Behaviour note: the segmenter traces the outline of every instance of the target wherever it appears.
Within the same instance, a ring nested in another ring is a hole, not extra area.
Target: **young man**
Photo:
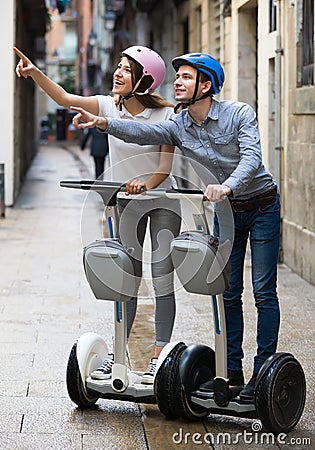
[[[253,398],[256,378],[259,370],[266,359],[276,351],[278,337],[280,316],[276,287],[278,254],[280,234],[280,211],[279,196],[275,182],[262,163],[259,132],[255,112],[248,104],[232,101],[217,101],[212,97],[221,91],[224,81],[224,71],[218,61],[209,55],[198,53],[191,53],[173,59],[172,63],[176,73],[174,85],[177,108],[182,107],[182,111],[166,121],[151,125],[110,119],[89,114],[81,108],[74,108],[78,113],[74,120],[76,127],[83,128],[94,126],[125,141],[141,144],[149,143],[178,145],[185,156],[198,162],[200,167],[205,167],[217,179],[216,183],[209,184],[209,179],[203,179],[206,185],[205,198],[212,202],[221,202],[222,196],[227,196],[233,213],[234,241],[230,257],[231,269],[230,286],[224,293],[224,297],[227,331],[228,366],[229,385],[240,386],[244,384],[242,364],[243,320],[242,301],[244,264],[247,242],[249,238],[251,251],[253,293],[257,310],[257,352],[254,361],[252,377],[239,395],[246,400]],[[214,233],[221,234],[226,225],[222,219],[218,220],[219,203],[214,221]],[[213,389],[213,383],[209,381],[200,387],[205,391]]]

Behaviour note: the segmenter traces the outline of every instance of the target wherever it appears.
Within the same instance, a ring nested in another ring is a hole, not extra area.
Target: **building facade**
[[[0,57],[3,64],[3,78],[0,85],[0,91],[3,107],[0,114],[2,129],[0,136],[0,162],[4,164],[5,170],[5,205],[12,205],[19,192],[20,188],[30,164],[37,150],[37,139],[36,132],[38,125],[35,111],[37,98],[35,88],[31,80],[23,80],[19,83],[14,75],[17,58],[12,49],[14,45],[22,49],[34,59],[42,60],[44,56],[44,37],[49,25],[49,17],[47,8],[44,0],[22,0],[20,1],[4,2],[0,3],[0,34],[1,40]]]

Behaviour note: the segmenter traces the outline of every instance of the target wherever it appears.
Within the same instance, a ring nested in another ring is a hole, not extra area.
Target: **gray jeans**
[[[149,228],[151,243],[151,273],[156,302],[155,309],[155,329],[156,337],[155,346],[165,346],[170,340],[173,328],[175,317],[174,272],[170,254],[170,241],[180,233],[181,220],[180,205],[178,201],[164,198],[152,198],[154,199],[138,200],[118,199],[119,231],[121,241],[126,248],[131,248],[135,263],[135,272],[139,290],[142,274],[143,246],[149,218]],[[137,296],[127,302],[127,336],[129,337],[136,313],[137,307]]]

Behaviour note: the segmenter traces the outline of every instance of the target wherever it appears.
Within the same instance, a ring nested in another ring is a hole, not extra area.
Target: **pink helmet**
[[[132,59],[142,66],[143,70],[143,75],[150,75],[153,79],[152,83],[148,90],[150,92],[154,91],[158,87],[160,86],[164,79],[166,72],[166,67],[164,61],[160,55],[154,51],[149,48],[142,46],[133,46],[128,48],[122,52],[123,55]]]

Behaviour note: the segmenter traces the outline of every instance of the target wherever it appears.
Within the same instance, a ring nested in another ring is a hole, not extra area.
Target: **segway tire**
[[[266,428],[275,433],[287,433],[293,429],[299,421],[304,409],[306,393],[306,384],[304,372],[299,362],[289,353],[272,355],[270,363],[266,362],[268,367],[258,379],[255,391],[255,403],[259,419]]]
[[[199,420],[209,415],[209,410],[191,401],[191,394],[198,389],[201,384],[214,378],[215,374],[215,352],[208,346],[199,344],[189,346],[184,352],[181,358],[179,366],[179,370],[182,387],[181,396],[181,417],[193,421]]]
[[[182,412],[181,401],[182,389],[178,367],[180,358],[183,352],[187,347],[183,342],[179,342],[171,351],[163,362],[156,376],[154,384],[154,390],[157,404],[161,413],[170,419],[175,419],[181,416]]]
[[[72,348],[69,356],[66,374],[66,380],[67,390],[70,398],[78,407],[83,408],[93,408],[98,398],[87,390],[83,384],[79,368],[77,357],[77,343],[75,343]]]

